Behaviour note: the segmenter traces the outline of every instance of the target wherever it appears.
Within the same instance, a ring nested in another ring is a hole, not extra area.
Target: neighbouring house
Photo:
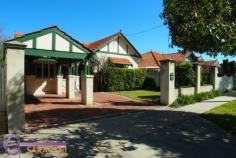
[[[96,57],[100,63],[100,64],[104,64],[104,62],[108,62],[112,66],[119,67],[138,68],[138,60],[142,57],[140,53],[137,50],[124,35],[120,32],[119,32],[112,35],[105,37],[94,42],[89,43],[85,43],[81,42],[87,48],[91,51],[94,52]],[[98,70],[95,70],[96,72],[99,71],[99,67]]]
[[[205,60],[201,57],[197,57],[194,53],[187,51],[181,51],[176,53],[164,54],[159,53],[155,51],[150,51],[142,55],[142,59],[140,60],[138,65],[140,69],[141,68],[145,68],[147,73],[147,77],[154,79],[155,82],[157,87],[160,87],[160,78],[159,76],[160,74],[161,60],[168,59],[173,60],[178,64],[185,62],[195,63],[198,62],[203,66],[208,68],[211,66],[215,66],[220,67],[219,63],[215,60],[211,61],[203,61]]]
[[[99,65],[94,67],[93,66],[94,80],[94,88],[97,92],[98,91],[102,90],[102,75],[99,73],[101,69],[102,65],[106,64],[106,65],[111,67],[130,68],[138,68],[138,62],[141,58],[142,57],[140,53],[138,51],[124,35],[120,32],[114,34],[101,39],[94,42],[88,43],[83,43],[81,42],[84,46],[92,52],[94,53],[94,58],[99,61]]]
[[[78,76],[84,73],[83,62],[90,53],[92,53],[90,50],[78,41],[60,29],[56,26],[52,26],[40,30],[25,34],[20,33],[16,33],[13,39],[6,41],[8,43],[15,43],[19,42],[26,45],[25,54],[25,65],[15,65],[18,66],[24,66],[25,70],[25,93],[28,95],[42,95],[48,93],[57,93],[58,89],[64,94],[66,93],[66,82],[68,75],[73,75]],[[63,82],[58,88],[57,82],[57,75],[63,76]],[[79,85],[79,76],[76,80],[76,84]]]

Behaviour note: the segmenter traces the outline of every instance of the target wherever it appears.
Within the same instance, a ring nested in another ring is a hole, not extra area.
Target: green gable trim
[[[56,36],[55,32],[53,32],[52,37],[52,50],[55,50],[56,40]]]
[[[59,29],[54,27],[52,28],[50,28],[35,32],[28,34],[27,34],[24,36],[16,39],[10,40],[8,41],[14,41],[25,42],[29,40],[33,40],[33,48],[36,48],[36,38],[52,33],[52,48],[54,48],[53,50],[55,50],[55,39],[56,34],[60,36],[66,40],[71,44],[69,45],[73,45],[79,49],[83,50],[85,53],[89,53],[92,51],[89,51],[89,50],[85,48],[81,45],[74,39]],[[72,49],[72,46],[71,47]]]
[[[31,49],[25,49],[25,55],[28,56],[44,57],[51,58],[55,58],[72,59],[79,59],[81,60],[86,58],[88,54],[86,53],[77,53],[71,52],[55,51],[47,50]]]

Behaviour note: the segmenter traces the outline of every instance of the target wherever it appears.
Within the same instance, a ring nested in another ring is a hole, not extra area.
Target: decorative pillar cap
[[[11,41],[9,42],[5,42],[4,44],[4,48],[8,48],[19,49],[25,49],[26,47],[26,45],[20,42],[16,41]]]

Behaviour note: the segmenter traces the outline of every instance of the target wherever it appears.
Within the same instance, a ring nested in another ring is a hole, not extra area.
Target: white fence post
[[[24,85],[25,71],[24,73],[25,67],[25,54],[24,50],[26,46],[18,42],[7,42],[9,43],[5,43],[5,52],[6,74],[6,104],[8,123],[8,132],[11,133],[16,133],[21,132],[25,130],[25,113],[24,109],[25,99],[25,90]]]
[[[172,104],[175,100],[176,99],[175,92],[175,61],[171,60],[161,60],[161,68],[160,75],[161,77],[160,82],[161,80],[160,87],[160,91],[161,95],[160,97],[160,101],[162,105],[168,105]]]

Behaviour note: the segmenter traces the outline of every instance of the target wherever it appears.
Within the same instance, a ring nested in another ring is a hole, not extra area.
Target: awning
[[[48,58],[55,58],[72,59],[84,59],[86,58],[88,54],[87,53],[83,53],[67,52],[59,51],[47,50],[31,49],[25,49],[25,55],[28,56],[32,56]]]
[[[116,64],[130,65],[132,65],[132,64],[129,59],[123,58],[121,58],[109,57],[110,62]]]

